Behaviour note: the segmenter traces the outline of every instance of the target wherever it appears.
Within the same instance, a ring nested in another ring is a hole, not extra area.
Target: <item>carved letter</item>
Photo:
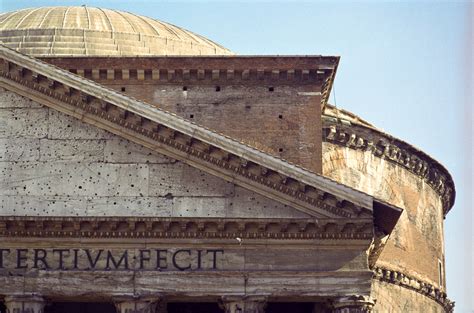
[[[46,261],[47,253],[47,251],[43,249],[33,249],[34,251],[34,264],[33,268],[39,268],[38,264],[39,262],[43,263],[43,265],[45,269],[49,269],[50,268]],[[40,257],[40,253],[42,254]]]
[[[188,266],[184,267],[179,266],[176,261],[176,258],[179,253],[188,253],[188,255],[191,255],[191,250],[183,249],[179,250],[177,250],[173,255],[172,260],[174,267],[180,270],[181,271],[187,270],[191,268],[191,267],[190,263]]]
[[[25,269],[29,266],[27,264],[23,265],[22,266],[22,261],[26,261],[27,260],[27,256],[26,255],[22,255],[22,253],[27,253],[28,251],[28,249],[17,249],[17,265],[16,269]]]
[[[166,269],[167,267],[167,262],[166,264],[167,259],[166,256],[164,257],[161,256],[161,252],[165,252],[163,253],[167,254],[167,250],[160,249],[156,249],[157,254],[156,269]],[[161,264],[161,261],[165,261],[165,264],[162,268]]]
[[[7,252],[8,254],[10,253],[10,249],[0,249],[0,268],[4,268],[4,252]]]
[[[150,259],[150,250],[146,249],[147,250],[140,250],[140,269],[144,269],[144,262],[147,261],[147,263]],[[147,253],[147,256],[145,256],[145,253]]]
[[[197,269],[201,269],[202,264],[202,260],[201,253],[202,255],[202,250],[197,250],[198,254],[197,261],[198,265],[197,263]]]
[[[78,269],[78,255],[79,249],[73,249],[74,253],[74,256],[73,269]]]
[[[102,249],[98,251],[97,255],[96,256],[94,261],[93,262],[92,257],[90,253],[89,249],[85,249],[86,254],[89,261],[90,267],[90,269],[95,269],[95,267],[99,259],[101,254],[103,251]]]
[[[124,268],[127,269],[129,268],[128,263],[128,252],[126,249],[117,263],[109,249],[107,254],[106,269],[109,270],[110,268],[109,264],[110,262],[111,261],[115,268],[116,269],[118,269],[120,266],[123,261],[124,263]]]
[[[208,252],[213,253],[213,268],[211,269],[216,269],[217,267],[217,253],[219,253],[219,252],[223,254],[224,254],[224,251],[222,249],[218,249],[216,250],[208,250],[205,252],[210,253]]]
[[[64,252],[68,252],[69,255],[69,249],[53,249],[53,254],[57,252],[58,252],[59,256],[59,262],[58,269],[61,270],[66,269],[63,267],[64,253]]]

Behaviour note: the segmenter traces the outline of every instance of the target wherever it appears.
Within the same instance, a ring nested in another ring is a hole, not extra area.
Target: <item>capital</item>
[[[156,313],[158,309],[160,303],[162,299],[161,297],[150,297],[128,296],[122,296],[113,298],[114,303],[118,313]]]
[[[375,304],[375,300],[369,296],[357,295],[353,295],[351,296],[346,296],[333,299],[330,302],[330,306],[332,309],[332,313],[371,313]]]
[[[17,295],[9,295],[5,297],[5,302],[7,313],[43,313],[44,311],[45,302],[44,298],[38,295],[34,294],[19,294]]]
[[[264,313],[267,303],[267,296],[225,296],[221,298],[220,304],[221,308],[225,310],[225,313]]]

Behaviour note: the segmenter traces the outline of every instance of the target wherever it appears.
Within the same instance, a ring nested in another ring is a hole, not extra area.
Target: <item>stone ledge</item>
[[[446,312],[450,313],[454,311],[454,302],[447,298],[447,294],[434,286],[433,285],[410,276],[400,272],[379,267],[375,267],[373,279],[397,285],[412,290],[432,299],[441,305],[442,305]]]
[[[375,156],[386,160],[411,172],[421,178],[435,190],[442,199],[444,215],[446,215],[454,204],[455,194],[455,187],[451,176],[447,170],[440,164],[421,151],[418,150],[406,143],[381,132],[375,129],[349,123],[345,125],[333,118],[323,116],[323,142],[327,142],[352,149],[371,152]]]
[[[352,220],[330,219],[291,219],[264,219],[256,220],[241,218],[194,218],[120,217],[19,217],[2,216],[0,220],[0,237],[24,237],[111,238],[212,238],[233,239],[237,238],[248,239],[290,239],[294,240],[309,239],[317,239],[366,240],[373,238],[373,225],[371,219]]]

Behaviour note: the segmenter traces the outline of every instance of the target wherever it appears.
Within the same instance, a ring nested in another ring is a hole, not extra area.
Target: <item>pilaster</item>
[[[6,296],[5,299],[6,313],[44,313],[45,300],[40,296],[32,294],[23,294],[21,295],[14,295]]]
[[[342,297],[336,298],[331,300],[330,304],[331,312],[334,313],[371,313],[375,304],[375,300],[369,296],[355,295],[352,296]]]
[[[220,305],[225,311],[225,313],[264,313],[267,304],[267,300],[265,296],[226,296],[222,297]]]

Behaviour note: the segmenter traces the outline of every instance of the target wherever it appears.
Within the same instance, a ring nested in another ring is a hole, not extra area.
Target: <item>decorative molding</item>
[[[86,238],[182,238],[205,239],[284,239],[299,240],[312,239],[345,240],[370,240],[373,236],[373,225],[370,219],[357,220],[337,219],[256,219],[258,220],[239,218],[200,218],[192,217],[188,218],[128,217],[14,217],[2,216],[0,220],[0,237],[41,237]]]
[[[446,313],[451,313],[454,311],[454,307],[455,303],[447,298],[447,294],[438,288],[428,283],[407,275],[400,272],[379,267],[375,267],[374,272],[374,279],[385,282],[397,285],[417,292],[425,296],[430,298],[438,303],[444,307]]]
[[[281,69],[268,69],[262,70],[255,68],[250,68],[242,70],[228,69],[214,69],[210,68],[202,69],[172,68],[162,68],[156,69],[148,68],[144,69],[134,68],[119,69],[115,68],[77,68],[69,69],[72,73],[80,75],[88,79],[99,80],[130,80],[159,81],[163,83],[170,83],[193,82],[201,84],[214,84],[217,82],[231,84],[237,83],[242,84],[253,82],[258,82],[263,85],[269,82],[284,84],[294,83],[303,84],[312,84],[323,85],[328,83],[327,79],[331,77],[332,70],[321,70],[317,68],[280,70]]]
[[[67,57],[46,57],[42,58],[49,63],[59,66],[81,76],[98,81],[109,80],[124,81],[131,80],[135,83],[146,84],[162,84],[213,85],[217,84],[224,85],[243,85],[256,84],[261,86],[286,85],[313,85],[321,88],[321,108],[327,104],[339,61],[339,57],[333,56],[307,56],[303,57],[293,56],[183,56],[149,57],[145,56],[135,57],[128,57],[124,56],[119,58],[109,57],[105,60],[101,56],[75,58]],[[133,68],[123,68],[124,64],[133,64]]]
[[[35,294],[21,293],[23,294],[19,294],[7,295],[4,300],[7,312],[8,313],[43,313],[46,302],[44,298],[39,295]]]
[[[369,151],[375,156],[402,167],[408,170],[422,179],[434,189],[440,196],[442,200],[444,213],[446,215],[454,204],[455,192],[454,183],[449,173],[438,163],[424,153],[415,149],[406,143],[374,129],[354,124],[345,125],[341,124],[334,118],[323,118],[323,141],[328,142],[353,149],[364,151]]]
[[[269,197],[294,207],[313,216],[339,217],[346,218],[372,216],[371,210],[373,198],[355,190],[315,174],[224,136],[181,119],[175,115],[151,107],[147,104],[131,98],[35,59],[27,60],[31,63],[40,62],[37,66],[48,68],[40,73],[4,57],[3,67],[0,71],[1,80],[11,88],[28,95],[33,95],[44,104],[118,134],[126,138],[157,150],[167,155]],[[63,81],[55,79],[59,74],[67,76]],[[153,118],[163,118],[167,123],[156,122]],[[3,47],[5,52],[20,54]],[[177,124],[176,129],[169,126],[173,122]],[[145,114],[149,110],[153,117]],[[226,148],[219,146],[221,141]],[[69,80],[76,83],[64,83]],[[102,94],[97,97],[96,92]],[[19,55],[24,58],[30,57]]]
[[[224,309],[225,313],[264,313],[267,305],[268,297],[264,296],[253,295],[251,296],[225,296],[220,299],[219,304],[220,308]]]
[[[354,295],[350,296],[347,296],[331,299],[329,305],[332,309],[331,313],[368,313],[373,312],[373,308],[376,301],[369,296],[359,295]]]

